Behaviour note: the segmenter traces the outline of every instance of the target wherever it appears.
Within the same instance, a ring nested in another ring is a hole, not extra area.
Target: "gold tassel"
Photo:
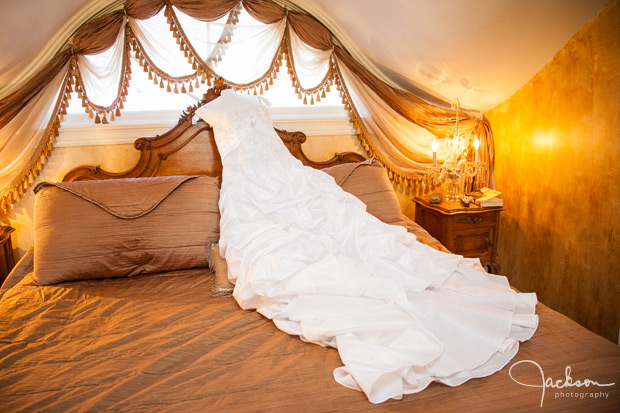
[[[207,83],[210,88],[212,86],[212,82],[211,77],[207,77]]]
[[[100,124],[101,122],[101,120],[99,116],[99,113],[97,113],[95,117],[95,121],[94,119],[95,124]]]
[[[178,86],[175,82],[174,86],[175,84],[174,89],[174,94],[178,94],[179,92]]]
[[[200,87],[198,78],[196,78],[195,87],[198,88]]]
[[[323,89],[321,95],[322,98],[326,98],[326,94],[325,89]]]
[[[186,90],[185,84],[183,84],[181,89],[181,93],[187,93],[187,88]],[[191,84],[190,85],[191,87]]]
[[[307,105],[307,99],[306,95],[304,95],[303,100],[303,104],[306,105]]]
[[[189,84],[189,91],[191,94],[194,90],[191,81]]]
[[[314,99],[312,95],[311,94],[311,99],[310,104],[313,105],[314,105]]]
[[[110,121],[113,121],[111,122],[115,121],[115,116],[113,112],[111,112],[110,115]]]
[[[153,80],[153,75],[152,71],[149,70],[148,73],[148,80]]]
[[[120,109],[117,105],[115,112],[115,116],[120,117],[121,115]]]
[[[198,66],[196,60],[193,60],[192,63],[192,69],[196,71],[198,75]]]
[[[148,67],[149,66],[145,65],[143,67],[143,72],[147,73],[148,71],[149,73]]]
[[[104,124],[108,124],[109,123],[106,117],[106,114],[104,113],[101,121],[103,125]]]

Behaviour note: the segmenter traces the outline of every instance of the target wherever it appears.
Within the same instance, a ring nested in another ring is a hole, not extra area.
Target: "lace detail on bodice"
[[[228,172],[241,171],[250,172],[271,162],[275,162],[282,156],[290,156],[285,146],[273,128],[268,108],[262,105],[257,105],[250,109],[246,108],[234,109],[227,111],[226,115],[218,118],[217,123],[214,127],[216,143],[221,156],[224,167]]]

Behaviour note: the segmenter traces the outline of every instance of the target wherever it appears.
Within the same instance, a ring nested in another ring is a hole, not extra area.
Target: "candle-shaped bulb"
[[[435,138],[434,138],[432,143],[433,159],[433,168],[436,168],[437,166],[437,154],[438,144]]]
[[[433,152],[437,152],[438,148],[438,143],[436,139],[433,139],[432,146],[432,150]]]
[[[475,149],[475,163],[478,164],[479,162],[479,148],[480,142],[477,136],[478,135],[475,135],[473,144]]]

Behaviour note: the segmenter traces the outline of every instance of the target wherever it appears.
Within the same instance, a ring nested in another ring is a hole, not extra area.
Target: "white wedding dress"
[[[343,191],[328,174],[305,166],[292,156],[274,131],[268,109],[258,98],[224,90],[219,98],[198,109],[197,114],[212,126],[223,163],[223,176],[220,199],[221,223],[220,250],[228,264],[230,280],[235,284],[233,295],[242,308],[256,310],[273,321],[278,328],[303,340],[337,348],[344,366],[334,370],[334,377],[342,385],[365,392],[371,402],[378,403],[422,390],[434,380],[454,387],[472,378],[487,376],[503,368],[517,352],[519,341],[530,339],[537,326],[536,295],[513,292],[505,277],[487,274],[476,260],[437,251],[419,242],[402,227],[383,223],[365,211],[365,205],[354,196]]]

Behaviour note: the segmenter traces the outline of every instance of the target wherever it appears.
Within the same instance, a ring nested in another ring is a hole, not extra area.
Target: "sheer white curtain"
[[[343,64],[340,69],[357,111],[367,128],[383,160],[406,173],[422,175],[421,171],[432,161],[432,153],[428,151],[434,139],[440,142],[438,150],[438,161],[442,162],[447,155],[447,146],[442,142],[446,139],[437,138],[431,133],[425,129],[416,125],[404,118],[395,111],[363,82],[351,73]]]
[[[286,18],[274,24],[263,24],[253,18],[243,9],[239,14],[239,21],[231,35],[230,41],[224,45],[221,55],[221,60],[207,62],[216,74],[233,83],[240,85],[251,84],[262,78],[269,72],[280,46],[286,25]]]
[[[37,159],[36,154],[41,141],[41,137],[48,132],[47,127],[54,110],[56,101],[65,79],[66,69],[55,76],[37,96],[4,127],[0,131],[0,188],[14,188],[15,183],[21,181],[25,165],[28,170],[30,184],[34,178],[31,173],[33,168],[40,168],[45,159]],[[13,189],[12,193],[8,194],[12,199],[4,199],[3,202],[15,202],[20,194],[18,189]]]
[[[130,28],[142,47],[144,52],[155,66],[172,77],[178,77],[192,75],[195,71],[188,62],[172,35],[163,10],[161,12],[147,20],[138,20],[130,18],[129,21]]]
[[[330,62],[332,50],[320,50],[312,47],[304,43],[295,32],[293,29],[289,31],[292,60],[294,62],[296,74],[301,87],[305,89],[312,89],[322,84],[322,83],[330,73]]]
[[[122,72],[124,60],[125,31],[124,29],[125,23],[123,23],[123,27],[120,31],[114,44],[107,51],[92,55],[78,55],[77,59],[83,87],[88,99],[95,105],[103,107],[110,107],[118,96],[120,84],[122,79]]]

